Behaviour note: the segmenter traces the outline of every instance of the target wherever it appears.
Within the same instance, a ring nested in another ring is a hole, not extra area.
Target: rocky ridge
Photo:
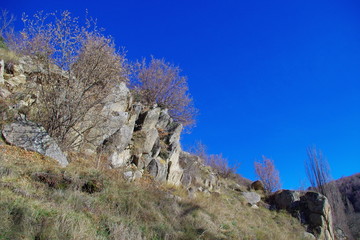
[[[190,196],[199,191],[208,193],[220,192],[221,185],[242,193],[244,197],[252,208],[257,208],[262,198],[257,192],[262,192],[261,182],[254,182],[252,191],[239,186],[222,184],[220,178],[196,156],[181,150],[180,138],[183,127],[180,123],[174,122],[166,110],[156,106],[145,106],[134,101],[130,91],[125,83],[121,83],[113,88],[111,94],[102,102],[88,111],[83,120],[72,129],[73,140],[76,145],[75,151],[82,152],[89,155],[100,154],[106,157],[110,167],[123,169],[124,177],[131,181],[135,181],[143,176],[145,172],[151,175],[155,180],[175,185],[182,185],[188,189]],[[19,59],[19,64],[13,66],[11,71],[4,69],[4,61],[1,62],[0,75],[0,119],[2,123],[2,135],[6,143],[14,145],[49,156],[58,161],[61,166],[65,166],[69,163],[66,155],[42,127],[37,124],[27,120],[25,109],[36,107],[37,91],[29,92],[23,89],[37,89],[36,83],[31,80],[33,76],[43,71],[41,66],[35,66],[29,57],[24,57]],[[325,197],[318,193],[308,192],[304,194],[295,191],[283,190],[271,196],[267,201],[273,209],[289,211],[292,215],[308,226],[307,239],[328,240],[334,239],[330,209],[330,205]],[[60,75],[62,71],[56,70]]]

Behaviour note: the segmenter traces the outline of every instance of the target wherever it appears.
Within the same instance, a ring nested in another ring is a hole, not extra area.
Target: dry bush
[[[236,164],[232,166],[229,165],[228,159],[224,158],[222,154],[213,154],[209,155],[207,152],[207,148],[205,144],[204,145],[201,141],[197,141],[194,146],[190,148],[190,152],[201,159],[204,164],[209,166],[217,173],[224,178],[234,177],[235,179],[238,178],[236,172],[240,166],[240,164]]]
[[[262,156],[262,161],[256,162],[254,162],[254,165],[256,174],[259,178],[264,184],[265,190],[270,193],[275,191],[281,188],[279,173],[277,169],[275,167],[273,160],[269,159],[264,156]]]
[[[45,127],[51,136],[56,137],[64,150],[73,148],[75,136],[71,136],[70,131],[74,135],[73,127],[82,120],[86,113],[96,105],[101,105],[103,100],[109,93],[114,85],[127,80],[124,64],[125,56],[117,51],[111,38],[103,35],[98,29],[94,20],[87,19],[85,24],[80,24],[77,18],[72,17],[69,11],[59,13],[45,14],[41,12],[35,14],[33,19],[23,15],[24,29],[17,35],[13,35],[8,38],[9,48],[20,54],[31,56],[35,64],[40,67],[40,72],[34,76],[35,80],[40,88],[40,93],[37,100],[38,106],[37,112],[30,117],[39,122]],[[77,132],[77,136],[83,133]],[[95,122],[90,127],[94,126]]]
[[[195,118],[198,110],[193,106],[193,101],[188,92],[188,87],[187,78],[180,75],[181,70],[177,67],[167,62],[163,59],[159,59],[151,58],[150,62],[147,63],[145,59],[141,62],[135,63],[132,83],[133,85],[133,90],[139,101],[140,101],[147,105],[157,104],[163,108],[167,108],[171,117],[176,121],[181,123],[185,126],[189,127],[195,125]]]
[[[225,158],[224,158],[222,154],[210,154],[205,160],[205,164],[213,168],[220,176],[224,178],[228,178],[235,174],[239,166],[230,166],[228,160]]]

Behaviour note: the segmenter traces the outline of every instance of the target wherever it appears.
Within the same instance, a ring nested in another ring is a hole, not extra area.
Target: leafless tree
[[[39,68],[39,73],[35,75],[34,79],[40,87],[40,92],[37,102],[37,111],[31,116],[45,127],[51,136],[56,137],[64,150],[72,147],[74,137],[69,134],[73,130],[75,125],[80,122],[88,111],[95,106],[101,104],[103,100],[111,90],[113,86],[127,80],[124,64],[124,55],[117,51],[111,38],[103,35],[96,26],[96,21],[88,18],[84,24],[80,24],[78,18],[73,18],[68,10],[63,12],[46,14],[39,12],[31,18],[25,15],[23,16],[24,28],[20,33],[9,41],[9,48],[20,54],[31,56],[34,62]]]
[[[138,100],[146,104],[152,105],[156,103],[161,107],[168,109],[171,117],[176,121],[181,123],[185,126],[193,126],[195,123],[195,118],[198,110],[193,106],[193,101],[188,91],[187,77],[179,75],[181,71],[178,66],[175,66],[167,62],[163,59],[158,59],[152,58],[148,64],[145,58],[142,62],[139,62],[135,65],[134,78],[132,82],[135,95],[139,96]]]
[[[340,190],[336,184],[332,179],[328,162],[320,150],[316,149],[316,147],[308,147],[307,152],[308,158],[305,164],[306,173],[312,188],[313,189],[327,197],[332,208],[332,213],[334,221],[334,226],[338,227],[344,231],[350,239],[353,239],[350,232],[345,212],[345,206],[341,196]]]
[[[9,13],[6,9],[2,9],[1,11],[0,20],[0,37],[4,37],[5,33],[5,31],[9,29],[12,24],[13,24],[15,20],[15,16],[13,14],[9,15]]]
[[[259,178],[264,184],[265,190],[270,193],[275,191],[281,188],[280,178],[279,176],[279,172],[275,167],[273,160],[270,159],[264,156],[262,156],[262,161],[255,161],[254,164],[256,174]]]
[[[318,150],[314,147],[310,147],[308,148],[307,149],[307,154],[308,158],[305,164],[306,173],[312,188],[324,195],[326,195],[327,191],[326,189],[325,189],[327,185],[326,184],[331,181],[330,173],[330,169],[328,163],[324,157],[323,156],[322,152]]]

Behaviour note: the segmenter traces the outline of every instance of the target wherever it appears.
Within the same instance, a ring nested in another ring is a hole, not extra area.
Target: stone
[[[154,128],[153,128],[146,131],[141,131],[135,132],[133,136],[134,146],[134,154],[136,155],[144,153],[151,153],[152,150],[158,138],[158,131]]]
[[[251,205],[256,205],[259,201],[260,203],[261,197],[258,193],[254,192],[242,192],[242,196],[244,197],[248,204],[249,203]]]
[[[168,165],[169,163],[169,167],[168,180],[167,178],[168,183],[176,185],[180,185],[181,183],[181,179],[183,175],[183,168],[180,166],[179,162],[179,158],[181,150],[180,144],[178,143],[179,144],[172,145],[172,150],[169,156]]]
[[[153,176],[155,180],[160,181],[166,181],[167,171],[167,164],[164,162],[160,160],[156,159],[152,159],[148,165],[147,168],[147,170],[151,176]]]
[[[0,97],[5,98],[9,97],[11,94],[11,92],[10,92],[5,88],[0,87]]]
[[[263,191],[264,193],[265,189],[263,182],[259,180],[255,181],[251,184],[251,189],[255,190],[256,191]]]
[[[127,171],[123,173],[125,179],[129,181],[131,181],[133,176],[133,172],[131,171]]]
[[[140,114],[138,120],[137,118],[135,129],[136,131],[140,130],[147,131],[155,128],[159,118],[161,109],[156,107],[156,108],[151,109]]]
[[[4,84],[4,79],[5,81],[4,76],[4,68],[5,64],[3,59],[0,59],[0,84]]]
[[[143,174],[141,171],[137,170],[134,172],[133,181],[135,181],[141,178]]]
[[[81,146],[81,150],[91,153],[96,153],[99,147],[106,143],[107,139],[117,132],[125,125],[128,123],[129,113],[127,112],[129,95],[130,95],[129,89],[126,86],[124,82],[111,89],[110,95],[105,98],[102,103],[100,103],[89,110],[82,121],[74,127],[75,131],[71,132],[77,140],[76,143]],[[129,127],[132,132],[132,127]]]
[[[308,232],[304,232],[303,234],[303,238],[306,240],[316,240],[316,237],[312,234]]]
[[[13,88],[19,86],[21,84],[25,84],[26,82],[26,76],[23,74],[19,74],[21,75],[14,76],[7,80],[5,80],[6,85],[10,87],[11,88]]]
[[[300,200],[300,193],[296,191],[288,190],[281,190],[277,192],[276,191],[274,199],[276,207],[279,209],[284,209],[289,210],[293,208],[295,203],[296,202]]]
[[[125,166],[128,164],[131,158],[131,154],[130,149],[125,149],[125,150],[120,152],[116,151],[115,151],[110,155],[108,159],[110,163],[110,164],[113,168],[117,168]]]
[[[162,111],[161,109],[160,115],[158,121],[156,125],[157,128],[162,129],[166,129],[166,128],[171,121],[172,120],[169,114],[168,115],[168,111],[167,109],[163,109]]]
[[[57,144],[48,134],[44,128],[32,122],[28,121],[20,121],[9,124],[7,124],[2,128],[2,133],[7,143],[23,148],[30,151],[34,151],[54,159],[62,166],[65,167],[68,163],[68,162],[66,157]]]

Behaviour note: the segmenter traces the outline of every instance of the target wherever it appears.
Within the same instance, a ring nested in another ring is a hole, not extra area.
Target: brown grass
[[[213,194],[209,196],[204,193],[197,193],[195,198],[188,198],[186,189],[171,185],[163,185],[153,181],[151,177],[145,177],[136,183],[127,183],[123,178],[120,170],[97,167],[97,158],[87,158],[83,156],[71,155],[71,162],[67,168],[61,168],[51,159],[36,153],[30,152],[11,146],[0,146],[0,239],[135,239],[247,239],[301,239],[304,228],[294,219],[284,212],[273,212],[264,208],[254,209],[248,207],[240,194],[223,188],[222,194]],[[54,185],[33,176],[37,172],[50,177],[50,181],[69,179],[63,184]],[[97,191],[90,192],[83,188],[86,183],[93,187],[97,187]]]

